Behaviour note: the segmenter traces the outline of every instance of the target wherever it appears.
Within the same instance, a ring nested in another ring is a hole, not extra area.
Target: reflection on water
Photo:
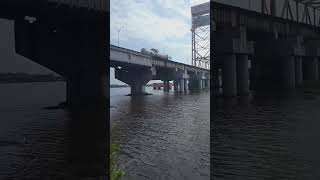
[[[60,82],[58,83],[34,83],[12,84],[0,84],[1,91],[0,96],[1,103],[0,108],[0,179],[37,179],[41,180],[46,179],[81,179],[81,177],[93,177],[106,175],[108,163],[108,145],[107,140],[109,132],[107,130],[109,125],[108,121],[109,109],[99,109],[70,111],[58,109],[47,110],[43,107],[53,106],[65,100],[65,84]]]
[[[169,94],[161,91],[148,88],[148,92],[154,94],[150,96],[138,97],[128,97],[124,95],[129,93],[129,88],[115,88],[111,90],[111,129],[112,141],[120,144],[121,148],[120,157],[120,164],[128,174],[125,179],[132,180],[139,180],[150,179],[155,180],[160,179],[177,180],[175,179],[208,180],[210,163],[209,158],[209,137],[210,115],[209,111],[210,107],[210,97],[208,92],[187,95],[181,94],[175,94],[172,90]]]
[[[320,157],[319,158],[320,146],[319,140],[320,134],[319,128],[320,124],[319,118],[320,114],[320,96],[317,94],[297,92],[295,94],[283,96],[284,95],[252,95],[246,98],[227,100],[218,99],[215,104],[214,122],[212,132],[212,150],[213,154],[212,158],[213,164],[212,170],[215,179],[319,179]]]

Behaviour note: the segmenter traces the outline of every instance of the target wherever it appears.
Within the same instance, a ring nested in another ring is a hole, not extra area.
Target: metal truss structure
[[[210,2],[208,2],[195,6],[191,7],[192,21],[192,26],[191,30],[192,34],[192,65],[203,68],[210,69]]]
[[[266,0],[261,0],[261,11],[263,14],[267,14],[280,17],[286,19],[311,25],[316,26],[320,26],[320,17],[319,19],[320,14],[319,9],[320,11],[320,0]],[[280,8],[279,10],[277,9]]]

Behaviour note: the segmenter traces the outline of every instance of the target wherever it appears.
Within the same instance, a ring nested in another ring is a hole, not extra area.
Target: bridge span
[[[290,91],[301,86],[304,81],[315,81],[319,79],[320,35],[319,27],[320,18],[320,14],[318,10],[320,1],[314,0],[310,1],[306,0],[302,1],[296,0],[262,0],[254,2],[260,2],[261,10],[252,10],[221,3],[211,2],[210,12],[212,29],[212,35],[211,42],[213,46],[212,63],[214,82],[213,86],[215,93],[222,86],[223,95],[228,97],[248,95],[250,89],[255,91],[276,90],[281,90]],[[222,76],[222,83],[219,82],[219,76]],[[293,3],[296,8],[291,7]]]
[[[115,78],[131,86],[131,95],[138,95],[145,94],[145,85],[151,80],[162,80],[164,83],[164,90],[169,92],[169,81],[174,81],[174,85],[175,91],[185,92],[190,90],[191,91],[195,91],[210,87],[210,70],[185,64],[165,59],[144,54],[140,52],[135,51],[112,45],[110,45],[110,66],[115,68]]]

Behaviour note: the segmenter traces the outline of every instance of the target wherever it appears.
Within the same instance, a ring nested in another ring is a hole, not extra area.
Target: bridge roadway
[[[211,2],[211,23],[213,24],[211,41],[214,50],[212,55],[213,81],[214,92],[219,94],[218,88],[222,86],[222,92],[224,96],[231,97],[248,95],[250,89],[257,91],[266,91],[278,90],[290,91],[302,86],[304,81],[317,81],[320,76],[319,72],[320,42],[319,24],[315,20],[320,20],[320,16],[316,16],[317,13],[312,14],[315,18],[310,20],[310,14],[308,15],[307,9],[299,15],[286,16],[276,14],[277,10],[270,10],[274,14],[269,14],[263,11],[259,12],[216,2]],[[219,76],[222,76],[222,83],[219,82]],[[298,1],[306,6],[309,4],[303,4],[304,1]],[[289,9],[286,6],[282,10]],[[304,17],[309,16],[309,18]]]
[[[109,41],[108,28],[108,20],[110,17],[109,4],[109,0],[0,0],[0,18],[2,18],[14,21],[15,45],[15,49],[16,53],[29,59],[63,76],[67,82],[67,93],[66,101],[68,106],[98,105],[105,102],[107,89],[106,82],[107,73],[107,47],[105,44]]]
[[[174,87],[176,91],[185,92],[189,90],[193,91],[200,90],[205,88],[209,88],[210,76],[210,70],[197,67],[161,58],[148,55],[135,51],[112,45],[110,45],[110,66],[115,68],[115,77],[119,80],[131,86],[131,95],[138,95],[145,94],[145,85],[151,80],[162,80],[164,83],[164,90],[169,92],[169,81],[174,81]]]

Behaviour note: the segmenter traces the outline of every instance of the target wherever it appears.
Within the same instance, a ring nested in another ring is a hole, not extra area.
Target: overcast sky
[[[110,9],[110,33],[111,44],[118,45],[118,29],[123,27],[120,32],[120,39],[119,37],[120,46],[134,50],[139,51],[143,48],[157,48],[161,53],[165,53],[172,57],[174,61],[191,64],[191,6],[197,5],[202,3],[209,2],[209,0],[120,0],[111,0]],[[115,83],[120,84],[120,81],[115,80],[113,68],[111,71],[111,83]]]

